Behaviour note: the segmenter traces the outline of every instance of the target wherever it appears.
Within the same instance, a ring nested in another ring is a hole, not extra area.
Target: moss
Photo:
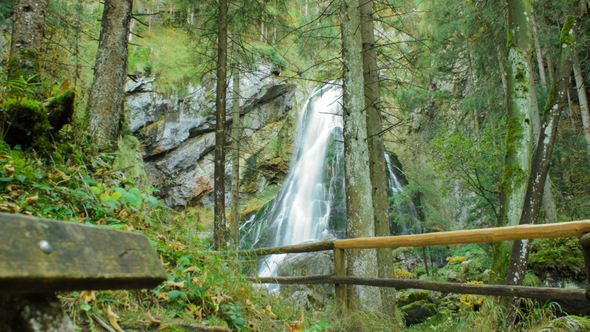
[[[507,47],[508,49],[514,46],[514,36],[511,32],[510,29],[508,29],[507,34]]]
[[[49,132],[53,129],[47,117],[45,108],[42,102],[27,98],[23,98],[19,100],[13,99],[7,100],[7,106],[8,114],[15,120],[10,124],[14,128],[9,128],[10,141],[25,146],[31,146],[40,152],[48,152],[51,146],[49,138]]]
[[[40,82],[39,74],[41,73],[41,56],[40,52],[30,49],[20,49],[20,57],[17,59],[9,59],[8,65],[9,79],[18,79],[22,77],[26,80],[32,82]],[[37,93],[40,91],[36,91]]]
[[[561,45],[566,44],[570,46],[574,39],[574,36],[569,32],[572,30],[575,19],[573,16],[568,16],[562,28],[560,39],[560,43]]]
[[[558,239],[546,239],[534,240],[532,246],[529,258],[529,268],[538,276],[542,277],[548,272],[552,272],[557,271],[561,277],[583,280],[586,278],[585,273],[583,256],[581,247],[576,239],[568,238],[560,238]]]

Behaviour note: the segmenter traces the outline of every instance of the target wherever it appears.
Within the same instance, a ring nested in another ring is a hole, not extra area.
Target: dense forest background
[[[505,305],[483,296],[438,294],[420,291],[399,291],[393,312],[382,314],[355,308],[347,319],[335,319],[333,303],[309,297],[304,302],[266,295],[242,278],[253,273],[255,261],[241,262],[234,256],[209,251],[239,243],[237,227],[268,207],[288,173],[297,111],[317,87],[327,84],[345,85],[345,109],[349,49],[343,46],[342,14],[350,1],[229,1],[224,22],[221,3],[184,0],[124,0],[131,12],[120,16],[130,28],[119,40],[126,60],[114,61],[99,51],[110,18],[125,10],[112,1],[60,0],[0,1],[0,96],[2,141],[0,147],[0,211],[145,232],[168,269],[170,280],[158,289],[145,292],[98,292],[61,294],[62,301],[80,330],[101,330],[106,325],[117,330],[183,329],[182,324],[194,321],[241,330],[329,331],[334,330],[497,330],[507,326],[516,330],[537,330],[574,324],[581,331],[590,326],[579,306],[538,301],[520,302],[515,314],[498,309]],[[532,194],[526,188],[542,164],[549,168],[538,201],[538,211],[526,223],[554,223],[587,219],[590,214],[590,116],[587,93],[590,76],[589,1],[475,1],[386,0],[371,2],[375,41],[368,49],[375,52],[380,94],[378,108],[383,128],[374,128],[393,161],[405,190],[386,197],[392,234],[409,218],[417,218],[412,234],[518,224]],[[511,248],[484,244],[393,250],[394,277],[475,283],[505,283]],[[204,178],[226,179],[219,189],[208,181],[186,184],[176,169],[166,173],[173,152],[198,153],[177,143],[161,143],[176,138],[162,129],[171,122],[169,112],[139,127],[133,124],[158,107],[136,108],[139,93],[149,93],[149,105],[180,105],[199,96],[196,114],[206,122],[182,139],[188,141],[213,136],[215,124],[226,123],[224,145],[206,145],[186,168]],[[534,240],[519,283],[532,286],[584,287],[585,273],[580,246],[573,239]],[[20,8],[44,8],[43,22],[23,29],[30,36],[36,28],[40,39],[14,61]],[[280,110],[263,116],[271,87],[279,87],[282,101],[267,107]],[[119,85],[100,79],[99,73],[112,73]],[[216,92],[224,65],[228,84]],[[519,20],[513,12],[524,3],[526,15]],[[409,204],[415,206],[417,214],[397,213]],[[227,99],[227,114],[219,115],[220,99]],[[234,158],[241,168],[233,178],[230,165]],[[225,48],[221,47],[220,26],[226,27]],[[115,133],[99,127],[108,120]],[[535,156],[550,145],[546,159]],[[227,164],[218,169],[212,171],[220,157]],[[517,34],[526,28],[531,30],[525,38]],[[246,117],[250,111],[261,119]],[[511,217],[512,206],[520,212]],[[228,205],[217,204],[222,196]]]

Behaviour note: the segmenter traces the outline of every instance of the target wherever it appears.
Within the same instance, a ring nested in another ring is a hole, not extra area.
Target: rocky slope
[[[139,140],[149,184],[159,190],[159,195],[171,207],[178,208],[200,204],[212,204],[215,134],[215,115],[214,111],[215,83],[209,82],[197,87],[189,86],[184,94],[177,93],[169,96],[156,92],[153,86],[155,78],[135,77],[126,84],[126,114],[128,127]],[[260,192],[271,184],[280,182],[288,170],[290,151],[290,133],[294,115],[289,116],[292,109],[296,86],[282,82],[273,74],[271,64],[259,63],[255,71],[242,75],[240,87],[241,92],[240,113],[243,126],[241,139],[242,147],[240,152],[241,174],[248,178],[242,190],[253,193]],[[226,170],[227,193],[229,193],[232,151],[229,147],[233,139],[228,135],[226,139],[228,144]],[[228,113],[232,108],[233,101],[228,93]],[[231,114],[227,115],[226,129],[232,124]],[[231,81],[227,91],[232,91]]]

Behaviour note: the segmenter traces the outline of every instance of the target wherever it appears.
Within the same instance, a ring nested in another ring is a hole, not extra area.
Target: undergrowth
[[[267,293],[247,280],[244,275],[251,274],[256,262],[252,259],[225,252],[213,252],[211,235],[204,231],[201,218],[192,211],[177,212],[166,207],[155,197],[156,189],[136,185],[134,179],[126,173],[129,167],[115,162],[121,159],[117,151],[98,152],[83,143],[74,143],[66,140],[55,146],[56,152],[43,159],[32,150],[22,151],[19,147],[11,148],[0,140],[0,211],[139,232],[146,235],[165,267],[168,275],[167,281],[151,290],[85,291],[60,294],[60,298],[71,317],[78,331],[183,331],[201,326],[215,326],[234,331],[399,331],[489,331],[502,330],[504,320],[502,310],[489,298],[457,295],[444,298],[450,303],[434,316],[423,322],[406,328],[401,310],[392,318],[373,312],[348,312],[344,315],[335,309],[332,302],[321,308],[300,307],[286,297]],[[549,324],[555,317],[555,308],[528,302],[521,309],[514,331],[533,331]],[[455,256],[468,257],[467,249],[473,254],[476,248],[466,247],[457,251]],[[568,331],[557,326],[552,331]],[[60,157],[57,162],[52,156]]]

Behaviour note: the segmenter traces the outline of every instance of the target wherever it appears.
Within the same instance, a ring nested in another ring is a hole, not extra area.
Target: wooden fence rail
[[[246,255],[261,255],[310,252],[326,250],[334,250],[335,275],[318,275],[297,277],[247,278],[252,281],[260,283],[297,284],[310,284],[327,283],[336,285],[335,296],[338,303],[344,308],[346,301],[346,293],[344,285],[348,284],[384,287],[394,287],[400,289],[413,288],[458,293],[504,296],[513,296],[530,298],[570,300],[582,301],[590,300],[590,290],[500,285],[464,284],[458,283],[403,279],[365,278],[354,277],[345,275],[345,249],[397,248],[402,247],[423,247],[427,246],[497,242],[546,238],[578,237],[580,245],[582,246],[588,283],[590,284],[590,220],[561,223],[538,225],[524,225],[485,229],[432,233],[412,235],[364,238],[337,240],[270,248],[264,248],[239,252]]]

